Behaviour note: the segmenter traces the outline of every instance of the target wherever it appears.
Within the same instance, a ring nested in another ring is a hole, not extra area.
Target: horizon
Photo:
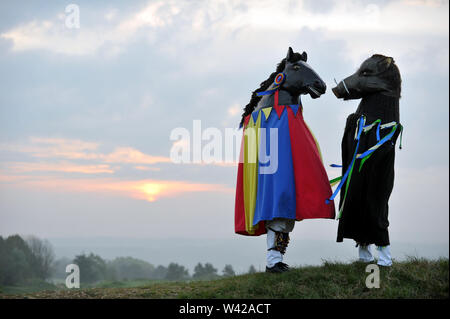
[[[55,259],[67,258],[72,259],[79,255],[92,253],[99,256],[104,260],[111,261],[118,257],[130,257],[143,260],[155,266],[161,265],[166,267],[173,262],[186,267],[191,275],[197,263],[211,263],[220,273],[226,264],[231,264],[237,275],[246,273],[252,264],[258,272],[264,270],[265,264],[265,256],[257,249],[264,245],[265,240],[263,236],[257,237],[243,243],[237,234],[234,238],[214,238],[205,242],[204,238],[183,238],[103,237],[88,236],[80,237],[41,238],[49,241],[53,248],[55,255]],[[317,239],[303,238],[293,235],[293,241],[290,245],[290,254],[287,254],[286,259],[293,267],[314,266],[322,265],[326,261],[349,263],[357,260],[357,251],[352,240],[346,240],[342,243],[338,243],[325,239]],[[405,242],[395,240],[395,244],[391,246],[395,261],[403,261],[411,257],[434,259],[449,258],[449,247],[448,242]],[[23,238],[31,235],[17,234]],[[213,254],[217,249],[221,254]],[[373,246],[374,253],[377,257],[377,252]],[[226,256],[222,252],[227,252]]]

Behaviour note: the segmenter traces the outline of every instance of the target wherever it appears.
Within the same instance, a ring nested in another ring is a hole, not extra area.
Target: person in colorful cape
[[[296,54],[290,47],[286,57],[279,63],[275,72],[253,93],[249,104],[245,107],[241,123],[243,133],[237,179],[235,206],[235,233],[254,237],[267,234],[267,272],[280,273],[288,270],[289,266],[282,261],[289,242],[289,234],[293,229],[296,221],[315,218],[325,218],[334,219],[335,215],[334,203],[326,204],[325,201],[332,193],[326,172],[322,162],[320,149],[316,140],[303,119],[303,108],[300,101],[301,94],[309,94],[313,98],[319,98],[326,90],[326,85],[313,69],[308,65],[306,52]]]
[[[364,262],[373,262],[374,258],[371,247],[374,243],[379,251],[377,264],[383,266],[392,266],[388,228],[389,224],[388,215],[389,208],[388,203],[394,184],[395,143],[403,128],[400,123],[399,108],[399,101],[401,94],[401,79],[400,72],[393,58],[378,54],[377,53],[363,62],[359,69],[352,75],[339,82],[332,90],[336,97],[346,100],[353,99],[362,99],[355,113],[348,116],[342,141],[342,178],[330,201],[340,190],[339,219],[337,241],[341,243],[345,237],[356,241],[360,260]]]

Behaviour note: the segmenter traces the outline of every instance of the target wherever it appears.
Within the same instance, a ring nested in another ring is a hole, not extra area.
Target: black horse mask
[[[260,93],[276,89],[280,90],[280,103],[285,104],[298,104],[299,95],[308,94],[314,99],[319,97],[326,92],[326,84],[307,62],[307,53],[294,52],[290,46],[289,48],[286,57],[278,64],[276,70],[271,74],[269,78],[262,82],[259,88],[253,92],[250,102],[245,106],[240,123],[241,127],[244,122],[245,117],[250,114],[258,107],[269,106],[273,106],[273,97],[265,96],[260,96]],[[284,73],[285,80],[277,89],[274,84],[274,80],[279,73]]]
[[[352,75],[341,81],[336,87],[331,89],[337,98],[343,98],[344,100],[353,99],[358,99],[373,93],[381,93],[385,95],[399,98],[401,83],[400,73],[392,57],[388,57],[380,54],[376,54],[364,61],[357,71]]]
[[[307,53],[303,52],[299,58],[294,56],[295,54],[290,46],[285,60],[285,67],[283,71],[287,77],[287,81],[283,84],[281,89],[287,90],[293,94],[309,94],[314,99],[319,97],[326,92],[326,84],[314,70],[307,63]]]

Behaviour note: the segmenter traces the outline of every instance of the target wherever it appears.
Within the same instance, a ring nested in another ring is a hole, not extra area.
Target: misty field
[[[58,288],[33,292],[21,292],[3,288],[0,298],[97,298],[101,299],[132,298],[189,298],[200,299],[223,298],[242,298],[249,299],[256,298],[285,299],[310,298],[318,299],[335,298],[440,298],[449,298],[449,259],[430,260],[415,258],[409,260],[395,263],[389,268],[380,267],[380,287],[370,289],[366,287],[366,278],[371,274],[365,271],[367,264],[356,262],[349,264],[330,262],[325,262],[320,266],[311,266],[291,269],[291,271],[281,274],[258,273],[235,276],[214,280],[196,280],[171,282],[151,281],[103,282],[94,287],[82,287],[78,289],[68,289]]]

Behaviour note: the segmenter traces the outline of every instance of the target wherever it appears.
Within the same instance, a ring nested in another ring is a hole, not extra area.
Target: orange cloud
[[[140,166],[138,165],[139,166],[135,166],[133,167],[137,170],[148,171],[160,171],[161,169],[157,167]]]
[[[23,153],[29,154],[31,157],[38,158],[39,162],[31,162],[21,161],[0,163],[0,168],[8,175],[3,175],[0,182],[14,182],[19,181],[29,186],[53,188],[61,188],[61,190],[76,191],[80,190],[97,192],[108,191],[126,195],[131,197],[153,201],[161,197],[173,196],[184,192],[230,191],[221,185],[168,181],[126,182],[118,180],[107,181],[102,184],[101,179],[87,180],[80,184],[78,179],[73,182],[73,176],[68,176],[64,174],[80,174],[97,175],[112,174],[121,169],[122,164],[130,165],[135,169],[141,171],[161,171],[155,164],[172,163],[171,157],[149,155],[131,147],[116,147],[111,153],[103,153],[99,151],[100,143],[94,142],[88,142],[76,139],[35,137],[30,137],[28,143],[16,143],[0,144],[0,151]],[[232,167],[238,164],[234,162],[219,162],[207,163],[203,162],[191,164],[203,166],[212,165],[223,167]],[[36,179],[36,172],[53,172],[60,173],[57,180],[55,175],[51,178]]]
[[[4,144],[0,145],[0,150],[3,150],[12,152],[29,153],[31,156],[41,158],[53,158],[76,159],[88,159],[90,160],[98,158],[98,154],[93,152],[99,148],[99,143],[81,141],[76,139],[55,138],[29,137],[29,143],[23,144]]]
[[[151,180],[123,181],[111,178],[107,179],[75,179],[61,178],[50,176],[30,176],[26,177],[20,176],[12,176],[0,175],[0,183],[7,183],[9,186],[14,185],[18,187],[24,187],[36,189],[45,189],[57,192],[77,192],[100,193],[116,196],[123,196],[153,202],[159,199],[169,197],[175,197],[181,194],[196,192],[213,192],[234,194],[235,189],[224,185],[203,183],[194,183],[185,181]]]
[[[8,163],[7,162],[6,166],[10,171],[22,173],[41,171],[49,171],[72,173],[96,174],[101,173],[114,173],[114,170],[110,166],[105,164],[93,165],[79,165],[72,163],[65,162],[59,163],[40,163],[18,162]]]
[[[54,138],[31,137],[28,144],[4,144],[0,145],[0,150],[3,150],[12,152],[29,153],[32,157],[43,158],[65,159],[72,160],[92,160],[107,163],[142,164],[150,165],[160,163],[168,163],[172,161],[169,157],[149,155],[131,147],[117,147],[113,152],[104,154],[98,151],[100,143],[82,141],[76,139]]]
[[[169,157],[155,156],[145,154],[133,148],[129,147],[120,147],[115,149],[115,151],[109,154],[103,155],[98,156],[106,162],[111,163],[125,163],[142,164],[146,164],[167,163],[172,162]]]

